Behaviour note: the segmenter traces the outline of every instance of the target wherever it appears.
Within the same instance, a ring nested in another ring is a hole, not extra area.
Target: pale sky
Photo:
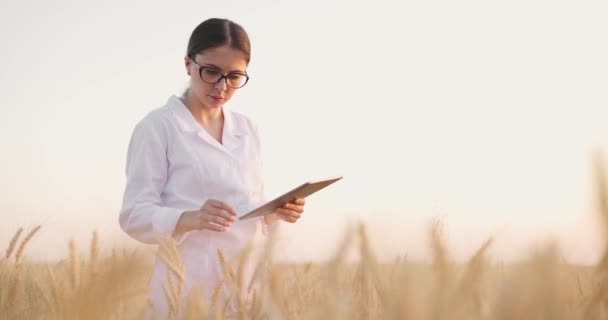
[[[517,258],[549,237],[559,240],[568,259],[592,263],[602,247],[593,207],[591,152],[598,147],[608,152],[608,2],[596,0],[422,1],[301,1],[296,4],[276,1],[193,1],[169,4],[163,1],[0,1],[0,109],[0,141],[4,155],[0,160],[0,251],[5,249],[15,229],[45,223],[25,254],[31,259],[53,259],[65,256],[68,241],[72,236],[85,248],[94,229],[99,230],[103,244],[135,244],[117,225],[124,186],[126,153],[133,126],[150,111],[163,105],[171,94],[180,94],[188,83],[182,60],[191,31],[203,20],[213,17],[230,18],[245,27],[252,42],[251,81],[225,106],[249,116],[261,128],[267,195],[275,196],[307,180],[343,174],[344,180],[309,198],[305,214],[297,224],[282,228],[280,256],[300,260],[328,258],[350,221],[367,221],[377,254],[384,257],[407,252],[411,258],[428,257],[427,224],[434,216],[443,219],[453,257],[466,259],[490,235],[497,240],[490,254],[497,259]]]

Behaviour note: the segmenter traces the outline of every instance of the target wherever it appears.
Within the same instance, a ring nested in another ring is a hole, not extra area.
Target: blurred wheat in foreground
[[[200,301],[200,289],[183,294],[183,265],[172,241],[162,242],[157,255],[169,265],[168,285],[163,289],[170,308],[167,314],[157,315],[158,319],[418,319],[426,320],[445,319],[545,319],[549,320],[608,319],[608,249],[595,267],[575,266],[561,259],[557,248],[550,246],[536,252],[523,262],[509,265],[489,263],[485,257],[486,250],[492,245],[492,238],[483,243],[466,264],[453,264],[443,243],[441,223],[436,221],[430,225],[429,242],[434,258],[432,264],[408,261],[407,256],[400,256],[390,263],[379,263],[375,258],[363,226],[359,226],[346,235],[333,258],[325,264],[297,264],[289,265],[273,262],[270,241],[262,264],[258,266],[253,279],[261,285],[243,282],[242,267],[248,258],[247,252],[237,261],[226,261],[221,251],[217,252],[225,272],[224,278],[214,290],[211,302]],[[144,256],[133,251],[113,251],[108,255],[101,256],[97,234],[93,233],[88,256],[78,255],[76,242],[69,242],[69,258],[52,264],[32,263],[23,260],[25,247],[41,226],[28,230],[18,229],[0,259],[0,319],[142,319],[146,307],[152,307],[147,300],[147,282],[152,266]],[[599,156],[596,162],[597,199],[604,226],[608,235],[608,197],[604,171]],[[360,259],[356,262],[346,262],[344,255],[348,247],[357,245]],[[236,303],[239,312],[229,314],[226,307],[228,303]],[[223,290],[231,298],[226,302],[218,298]]]

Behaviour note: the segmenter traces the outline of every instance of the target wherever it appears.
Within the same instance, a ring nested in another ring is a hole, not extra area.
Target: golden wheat
[[[10,259],[10,258],[15,247],[22,232],[23,232],[23,228],[19,228],[12,238],[11,239],[8,247],[6,251],[5,256],[6,259]]]
[[[591,267],[575,265],[563,260],[556,246],[548,246],[532,253],[527,260],[511,264],[491,263],[486,255],[493,239],[485,241],[464,265],[453,262],[443,238],[443,225],[439,219],[430,224],[428,243],[433,253],[431,263],[412,261],[406,253],[389,262],[378,261],[364,226],[360,225],[347,231],[334,256],[325,263],[290,264],[275,262],[273,258],[274,234],[270,234],[261,259],[257,261],[251,279],[246,278],[245,267],[251,257],[251,248],[247,248],[241,255],[229,261],[221,249],[217,253],[223,277],[213,288],[208,301],[203,300],[203,288],[196,288],[184,293],[184,265],[174,240],[160,242],[157,256],[167,267],[167,285],[162,288],[169,307],[168,314],[157,314],[156,319],[347,319],[500,320],[512,319],[591,320],[608,319],[608,245],[597,265]],[[63,260],[51,263],[28,262],[24,257],[26,246],[42,227],[37,225],[20,241],[24,228],[18,229],[11,238],[0,262],[0,319],[142,319],[146,309],[154,311],[155,307],[147,298],[148,282],[152,269],[149,257],[135,251],[112,249],[110,255],[101,255],[97,231],[92,233],[88,257],[79,255],[74,241],[69,241],[69,256]],[[599,155],[594,158],[595,167],[597,208],[608,237],[608,190],[602,159]],[[351,248],[356,249],[359,259],[354,262],[347,261],[346,254]],[[236,314],[229,314],[230,305],[236,306]]]
[[[17,264],[20,263],[25,249],[28,243],[33,237],[39,230],[40,230],[41,226],[41,224],[33,229],[29,232],[21,243],[17,251],[15,256],[15,260]]]

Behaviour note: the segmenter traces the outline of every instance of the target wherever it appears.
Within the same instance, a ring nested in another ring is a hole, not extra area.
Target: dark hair
[[[187,50],[187,56],[193,58],[197,54],[207,49],[227,45],[244,53],[246,62],[249,63],[250,59],[250,43],[249,38],[242,26],[232,21],[227,19],[212,18],[202,22],[194,29],[189,40]]]

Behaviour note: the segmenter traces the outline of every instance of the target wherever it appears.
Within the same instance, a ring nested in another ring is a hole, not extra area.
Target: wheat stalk
[[[186,298],[186,303],[184,312],[184,316],[183,318],[187,320],[191,320],[200,319],[202,315],[206,315],[207,311],[205,306],[202,302],[203,292],[200,287],[195,287],[189,292]]]
[[[19,295],[19,290],[21,282],[21,276],[20,269],[21,269],[19,265],[16,266],[13,277],[13,281],[11,282],[11,286],[8,292],[8,304],[7,306],[9,310],[12,309],[16,308],[17,299]]]
[[[12,238],[11,239],[5,255],[6,259],[10,259],[10,258],[20,236],[23,231],[23,228],[19,228]]]
[[[257,294],[256,290],[254,290],[252,296],[250,307],[250,311],[249,312],[251,316],[255,318],[257,309]]]
[[[260,264],[257,264],[252,276],[247,287],[247,294],[251,293],[252,288],[253,290],[254,285],[259,273],[260,268]]]
[[[168,290],[165,284],[164,286],[163,284],[162,289],[168,304],[169,309],[168,312],[168,318],[171,319],[175,319],[175,318],[177,314],[177,309],[176,304]]]
[[[36,227],[28,233],[19,246],[15,256],[15,260],[18,265],[21,261],[25,248],[29,242],[33,237],[40,229],[42,225],[39,225]]]
[[[48,271],[51,288],[52,298],[53,296],[53,301],[55,305],[59,305],[61,300],[61,297],[60,288],[53,271],[49,265],[47,265],[47,269]]]
[[[223,289],[224,285],[225,277],[222,277],[214,289],[211,299],[211,301],[210,305],[212,309],[216,307],[218,303],[220,294]]]
[[[166,275],[169,288],[163,285],[163,292],[166,296],[169,307],[169,318],[177,318],[181,309],[183,287],[185,279],[184,272],[184,263],[179,254],[177,248],[175,241],[172,239],[162,239],[159,243],[159,248],[158,255],[167,267]],[[172,276],[175,275],[177,279],[177,286]]]
[[[93,231],[90,246],[90,259],[91,273],[94,275],[98,273],[99,269],[98,261],[99,259],[99,242],[98,235],[97,231]]]
[[[184,264],[177,251],[174,240],[168,239],[170,240],[164,240],[159,243],[159,250],[158,255],[169,269],[179,278],[179,281],[183,282],[185,278],[184,277]]]
[[[240,254],[239,265],[237,269],[237,294],[238,314],[239,320],[245,320],[246,315],[247,311],[244,294],[245,294],[244,289],[244,274],[247,262],[251,254],[253,248],[250,243]]]
[[[221,314],[221,318],[218,318],[218,313],[216,313],[216,319],[225,319],[226,317],[227,310],[231,302],[234,297],[235,293],[233,291],[227,300],[226,298],[226,300],[222,309]]]
[[[70,277],[73,290],[74,289],[78,289],[80,282],[80,260],[77,251],[75,242],[72,238],[68,243],[69,248],[70,266]]]
[[[225,275],[228,276],[229,279],[233,281],[235,280],[235,276],[233,271],[226,261],[222,248],[218,248],[217,251],[218,256],[218,260],[222,269],[223,270]]]

